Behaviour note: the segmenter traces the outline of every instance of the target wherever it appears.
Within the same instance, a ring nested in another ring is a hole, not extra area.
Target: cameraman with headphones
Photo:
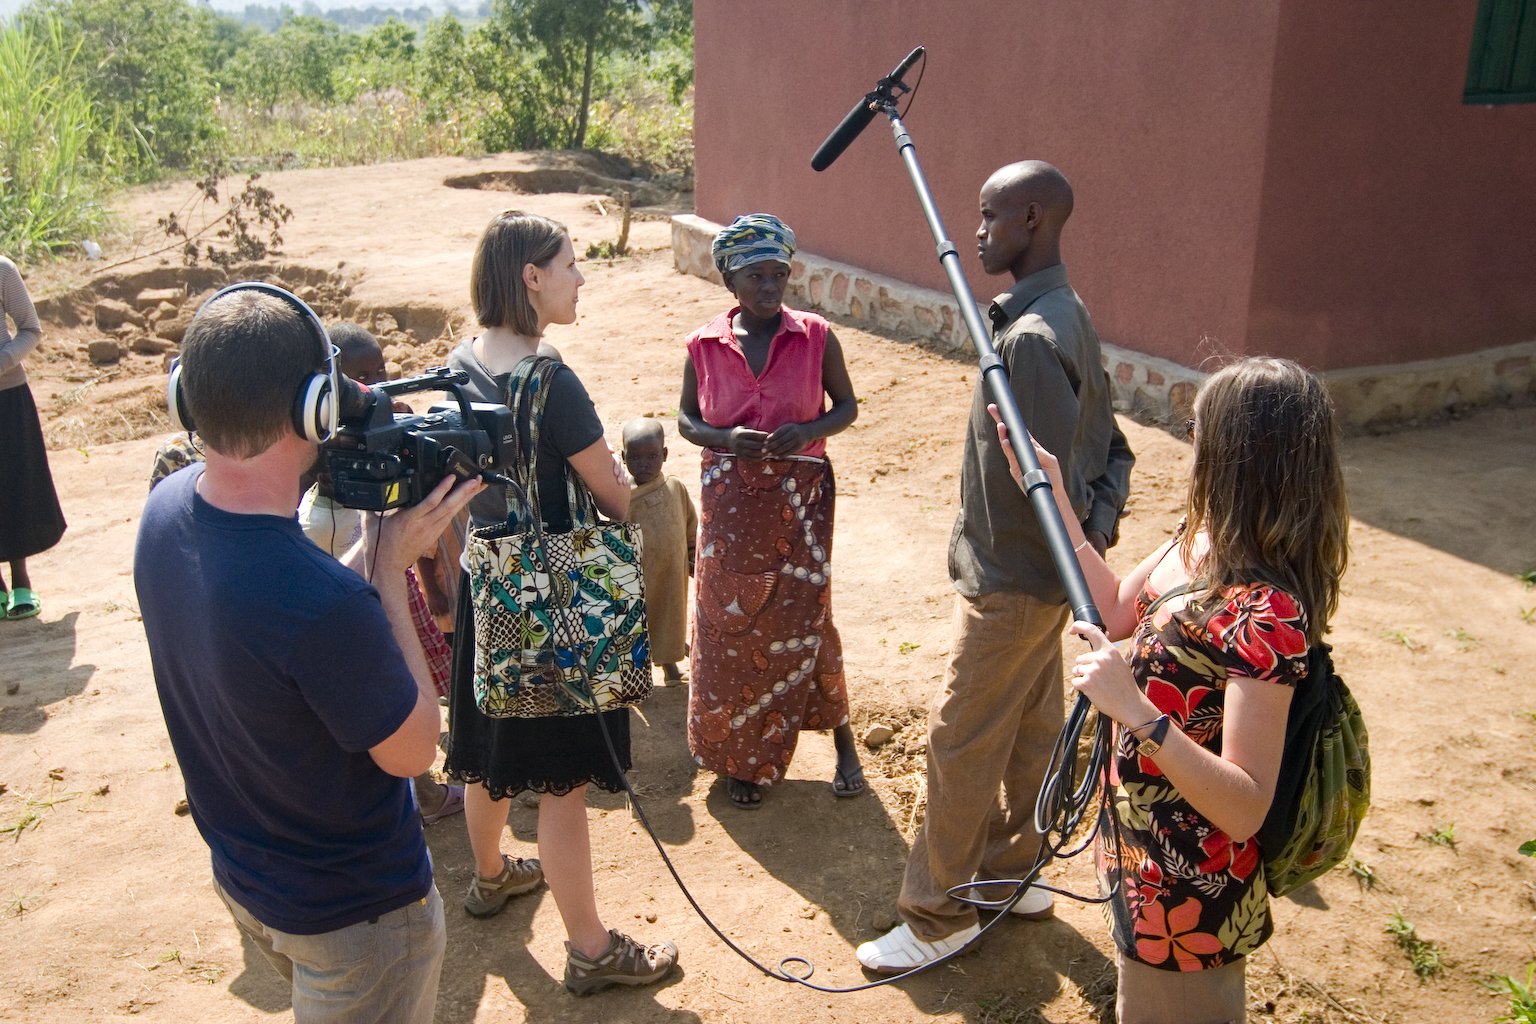
[[[290,983],[296,1022],[432,1021],[445,945],[443,912],[409,779],[432,765],[440,727],[439,704],[406,602],[405,571],[484,484],[447,477],[419,506],[370,522],[365,537],[341,563],[306,539],[296,519],[301,477],[336,424],[333,352],[318,317],[298,298],[271,285],[247,284],[224,289],[201,308],[186,335],[170,398],[175,419],[199,430],[207,461],[176,472],[154,489],[144,510],[135,553],[135,582],[163,713],[184,780],[192,817],[211,850],[214,888],[237,923]]]

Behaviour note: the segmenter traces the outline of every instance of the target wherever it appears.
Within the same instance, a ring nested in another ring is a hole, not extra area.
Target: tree
[[[416,51],[416,31],[392,16],[359,38],[348,55],[345,67],[336,72],[342,78],[341,91],[343,99],[350,99],[362,92],[409,88],[412,84]]]
[[[332,72],[345,55],[346,47],[335,24],[317,16],[296,15],[285,8],[288,18],[277,32],[257,36],[229,62],[228,69],[238,94],[248,100],[254,100],[270,113],[285,96],[328,103],[335,98],[335,85]]]
[[[691,16],[691,0],[655,0],[651,4],[638,0],[495,0],[488,28],[490,38],[506,51],[511,45],[537,47],[540,53],[535,65],[567,114],[569,131],[564,145],[579,149],[585,144],[593,87],[594,70],[598,59],[613,52],[643,50],[659,31],[675,26],[678,11],[685,8]]]

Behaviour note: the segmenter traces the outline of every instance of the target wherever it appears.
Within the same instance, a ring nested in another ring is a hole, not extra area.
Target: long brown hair
[[[1300,600],[1306,612],[1308,644],[1318,643],[1338,605],[1340,581],[1347,564],[1348,506],[1338,452],[1338,430],[1326,388],[1319,378],[1290,360],[1252,357],[1224,368],[1207,379],[1195,399],[1196,447],[1188,497],[1187,525],[1180,552],[1193,574],[1192,591],[1207,593],[1197,606],[1214,606],[1228,586],[1263,582],[1283,589]],[[1209,538],[1210,548],[1196,563],[1193,558],[1195,537],[1203,531]]]

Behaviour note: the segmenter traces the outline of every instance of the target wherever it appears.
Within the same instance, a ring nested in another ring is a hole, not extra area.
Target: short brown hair
[[[257,456],[293,429],[293,410],[301,383],[326,364],[326,352],[311,323],[291,304],[275,296],[252,290],[234,292],[211,301],[200,308],[184,339],[179,360],[182,388],[197,430],[208,448],[235,459]]]
[[[538,316],[529,298],[522,271],[530,264],[546,269],[568,237],[567,230],[563,224],[537,214],[509,209],[497,215],[484,231],[474,254],[470,287],[471,300],[481,327],[508,327],[526,337],[535,337],[538,331]]]
[[[1308,644],[1318,643],[1337,607],[1341,579],[1347,565],[1348,506],[1338,448],[1338,430],[1329,396],[1321,379],[1290,360],[1251,357],[1217,371],[1202,385],[1194,404],[1196,440],[1188,500],[1188,518],[1180,551],[1195,576],[1191,590],[1207,592],[1196,604],[1205,611],[1214,610],[1224,589],[1245,583],[1267,583],[1297,597],[1306,612]],[[1207,533],[1211,547],[1197,565],[1191,562],[1196,534]]]

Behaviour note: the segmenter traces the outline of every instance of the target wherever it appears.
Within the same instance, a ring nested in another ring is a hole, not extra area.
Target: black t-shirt
[[[294,516],[233,514],[216,508],[195,493],[202,465],[173,472],[153,490],[145,507],[135,550],[134,579],[160,701],[195,823],[211,850],[214,876],[225,890],[263,924],[291,934],[320,934],[380,916],[424,897],[432,886],[432,867],[409,781],[383,772],[367,752],[405,723],[419,695],[375,589],[306,538]]]
[[[572,529],[567,491],[568,458],[585,450],[604,437],[603,425],[583,384],[569,367],[562,365],[556,369],[540,430],[540,441],[536,459],[539,499],[545,529],[556,534]],[[509,373],[493,374],[475,355],[468,339],[449,355],[449,368],[466,371],[471,378],[465,390],[472,401],[505,403]],[[473,525],[478,527],[504,523],[507,518],[505,487],[490,485],[469,504]]]

